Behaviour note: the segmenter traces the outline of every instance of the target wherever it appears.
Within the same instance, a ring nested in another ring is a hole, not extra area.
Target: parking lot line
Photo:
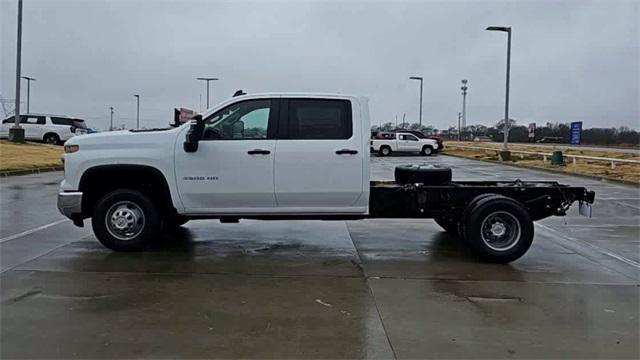
[[[4,243],[4,242],[16,239],[42,230],[55,226],[64,222],[69,221],[68,219],[63,219],[47,224],[28,230],[12,235],[8,236],[4,238],[0,239],[0,243]]]
[[[589,248],[601,254],[605,255],[632,266],[640,270],[640,263],[628,258],[618,254],[609,251],[603,248],[585,241],[568,236],[548,226],[537,223],[536,226],[539,226],[552,233],[565,239],[573,242],[577,242],[584,246]]]

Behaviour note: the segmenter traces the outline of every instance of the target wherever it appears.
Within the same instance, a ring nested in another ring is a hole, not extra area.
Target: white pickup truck
[[[533,221],[553,215],[562,215],[575,200],[586,206],[594,201],[594,193],[580,187],[571,187],[552,182],[452,182],[450,169],[423,165],[396,167],[395,182],[370,182],[369,157],[369,113],[366,98],[338,95],[276,93],[233,97],[181,127],[146,131],[115,131],[75,137],[66,142],[64,158],[65,174],[58,196],[58,209],[78,226],[83,226],[85,219],[90,217],[96,238],[108,248],[118,251],[143,250],[162,234],[193,219],[218,219],[223,222],[236,222],[242,218],[269,220],[308,219],[338,220],[372,218],[433,218],[446,230],[465,240],[474,252],[486,261],[507,262],[517,259],[527,251],[533,239]]]
[[[388,156],[395,152],[408,152],[419,153],[426,156],[430,156],[436,153],[439,149],[437,141],[433,139],[420,138],[413,134],[402,132],[398,132],[391,135],[394,137],[387,139],[371,139],[370,142],[371,151],[376,152],[382,156]]]

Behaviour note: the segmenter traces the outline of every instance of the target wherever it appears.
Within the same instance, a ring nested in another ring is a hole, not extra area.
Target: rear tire
[[[58,135],[54,133],[47,133],[43,138],[43,142],[47,144],[53,145],[57,145],[60,144],[60,139]]]
[[[154,203],[144,194],[136,190],[124,189],[119,189],[104,195],[96,204],[92,218],[92,228],[98,240],[106,247],[115,251],[139,251],[150,245],[153,240],[157,238],[160,232],[160,215]]]
[[[534,235],[534,229],[533,222],[526,208],[516,200],[504,196],[496,195],[483,198],[473,204],[468,213],[468,217],[463,228],[465,239],[470,248],[481,260],[494,263],[508,263],[516,260],[525,254],[531,246]]]
[[[391,155],[392,152],[390,147],[388,146],[382,146],[379,150],[379,155],[382,156],[387,156]]]

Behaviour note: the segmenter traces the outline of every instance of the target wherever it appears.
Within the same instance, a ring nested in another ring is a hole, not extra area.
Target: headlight
[[[67,153],[73,153],[78,151],[79,149],[79,145],[64,145],[64,152]]]

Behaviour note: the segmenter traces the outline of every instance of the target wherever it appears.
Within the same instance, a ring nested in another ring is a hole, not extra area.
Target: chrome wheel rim
[[[432,152],[431,148],[427,147],[426,146],[423,150],[424,154],[426,155],[430,155]]]
[[[54,144],[56,143],[56,139],[54,137],[50,136],[46,138],[45,141],[48,144]]]
[[[388,155],[389,153],[389,149],[387,148],[383,148],[382,150],[382,154],[384,155]]]
[[[483,221],[481,227],[481,237],[486,246],[496,251],[506,251],[514,247],[519,242],[521,235],[521,226],[519,221],[513,214],[503,211],[499,211],[489,214]]]
[[[145,220],[143,211],[138,205],[130,201],[121,201],[112,205],[108,210],[105,216],[105,221],[108,232],[114,237],[120,240],[125,241],[131,240],[140,234],[144,228]]]

